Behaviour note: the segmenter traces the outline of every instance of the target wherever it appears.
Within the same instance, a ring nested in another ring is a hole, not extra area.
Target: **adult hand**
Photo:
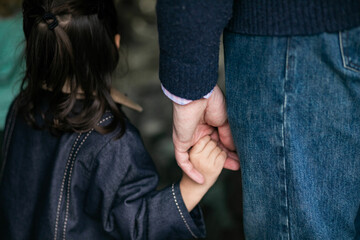
[[[204,178],[193,166],[189,160],[189,155],[188,150],[197,143],[200,139],[206,135],[211,135],[213,139],[219,140],[219,146],[228,153],[228,154],[224,167],[231,170],[238,170],[240,166],[238,157],[235,153],[235,147],[228,122],[224,95],[218,86],[216,86],[209,99],[202,99],[194,101],[186,105],[180,105],[173,102],[173,139],[175,150],[175,156],[178,164],[183,171],[191,178],[200,184],[204,183]]]

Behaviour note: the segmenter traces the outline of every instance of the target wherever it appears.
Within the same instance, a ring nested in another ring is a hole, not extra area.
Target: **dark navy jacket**
[[[117,140],[114,140],[120,129],[104,136],[93,130],[82,134],[68,133],[57,138],[44,130],[36,130],[27,125],[12,109],[8,116],[5,134],[4,149],[5,161],[0,189],[0,238],[4,240],[49,239],[97,240],[110,239],[187,239],[195,237],[204,237],[205,229],[200,209],[196,208],[191,214],[188,213],[182,199],[178,183],[159,191],[155,190],[159,180],[153,163],[145,149],[137,130],[126,119],[126,130],[124,136]],[[112,118],[111,113],[106,113],[100,124],[108,124]]]
[[[354,0],[230,0],[157,0],[157,16],[160,50],[160,63],[159,76],[163,86],[171,93],[182,98],[194,100],[199,99],[208,94],[214,87],[218,80],[218,68],[220,37],[224,30],[244,35],[263,36],[278,36],[311,35],[324,32],[335,32],[360,26],[360,0]]]

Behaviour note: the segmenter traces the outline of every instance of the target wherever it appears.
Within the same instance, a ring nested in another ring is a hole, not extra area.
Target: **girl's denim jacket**
[[[84,239],[88,240],[119,239],[184,239],[204,237],[205,227],[199,206],[189,214],[186,208],[179,189],[179,184],[174,184],[157,192],[158,175],[153,163],[144,147],[137,129],[126,119],[126,133],[119,139],[115,139],[121,128],[103,136],[94,130],[82,133],[66,133],[59,137],[55,137],[45,130],[37,130],[29,127],[13,108],[8,115],[5,133],[4,152],[5,162],[2,166],[0,192],[0,235],[3,240],[50,239]],[[113,117],[111,113],[105,113],[100,124],[108,124]]]

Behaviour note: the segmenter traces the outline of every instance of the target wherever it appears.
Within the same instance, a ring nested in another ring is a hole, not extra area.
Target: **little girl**
[[[26,73],[20,94],[14,102],[8,115],[5,133],[4,152],[5,163],[1,171],[0,200],[0,238],[5,240],[48,239],[100,240],[107,239],[183,239],[204,237],[205,229],[201,212],[197,204],[216,180],[222,169],[226,155],[207,135],[191,149],[190,158],[193,164],[205,177],[205,184],[198,185],[185,175],[179,182],[157,192],[158,176],[152,161],[144,148],[138,132],[125,116],[119,104],[137,107],[111,88],[111,76],[118,62],[118,50],[120,42],[115,8],[112,0],[23,0],[23,23],[26,40]]]

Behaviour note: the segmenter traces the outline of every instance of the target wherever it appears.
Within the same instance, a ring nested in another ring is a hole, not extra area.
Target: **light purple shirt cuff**
[[[176,103],[180,105],[186,105],[190,103],[195,100],[190,100],[183,98],[177,96],[171,93],[161,84],[161,87],[165,95],[171,100]],[[203,98],[208,99],[211,95],[213,93],[213,89],[212,91],[205,95]]]

